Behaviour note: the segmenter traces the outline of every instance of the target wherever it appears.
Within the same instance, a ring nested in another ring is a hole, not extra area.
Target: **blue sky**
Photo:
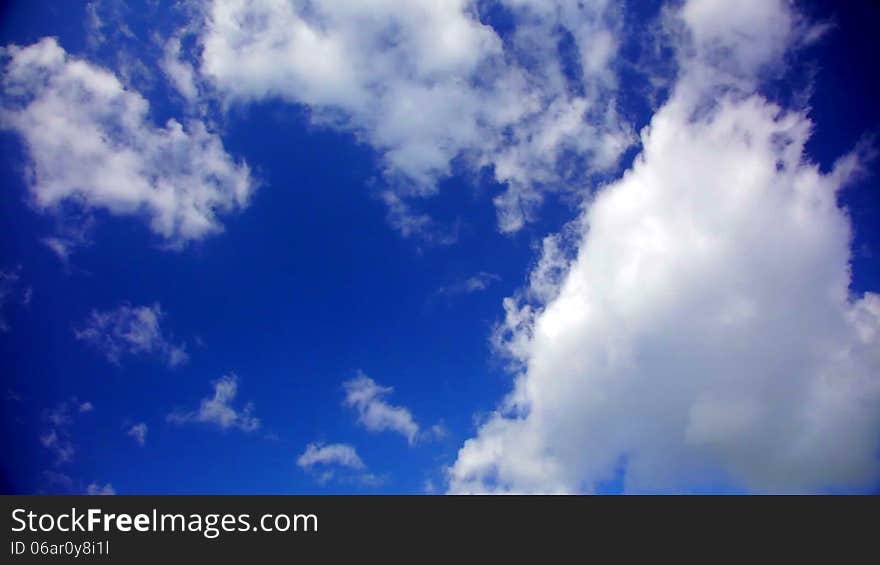
[[[880,118],[871,45],[880,14],[867,3],[593,3],[581,10],[559,3],[452,2],[444,9],[389,1],[360,12],[343,4],[196,2],[184,6],[104,0],[90,3],[9,2],[0,14],[4,73],[0,139],[0,283],[3,483],[5,492],[262,493],[873,491],[880,485],[880,304],[877,300],[880,200],[872,157]],[[169,118],[181,123],[182,136],[171,140]],[[712,252],[687,246],[704,237]]]

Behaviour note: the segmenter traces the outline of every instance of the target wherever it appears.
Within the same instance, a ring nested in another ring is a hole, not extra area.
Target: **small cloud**
[[[103,485],[96,482],[93,482],[88,485],[86,490],[86,494],[91,495],[114,495],[116,494],[115,490],[112,485],[108,483]]]
[[[305,450],[297,459],[297,465],[307,473],[311,475],[318,484],[324,485],[331,481],[335,481],[343,483],[355,483],[367,486],[377,486],[387,482],[387,477],[368,472],[366,466],[354,447],[350,444],[340,443],[325,444],[320,442],[308,444]]]
[[[372,473],[363,473],[354,478],[360,484],[371,487],[378,487],[387,483],[389,479],[389,475],[379,475]]]
[[[43,419],[54,426],[59,427],[66,426],[72,423],[74,413],[87,413],[94,410],[94,405],[89,401],[80,402],[77,397],[73,396],[68,400],[57,403],[54,407],[43,412]]]
[[[365,374],[359,371],[357,377],[342,384],[346,394],[344,405],[353,408],[358,412],[358,422],[364,426],[368,431],[378,432],[387,430],[396,432],[404,436],[410,445],[414,444],[419,434],[420,428],[407,408],[390,404],[383,398],[393,392],[393,388],[381,386]]]
[[[87,209],[82,209],[78,207],[64,207],[64,213],[54,218],[55,228],[55,235],[44,237],[41,241],[61,262],[65,267],[69,267],[72,254],[79,248],[85,248],[92,245],[91,234],[96,223],[92,212]]]
[[[137,443],[141,446],[145,445],[146,438],[148,431],[148,427],[145,423],[141,422],[131,426],[127,432],[127,435],[134,438]]]
[[[72,459],[75,453],[75,448],[70,439],[69,427],[73,424],[76,415],[91,412],[95,406],[89,401],[81,402],[75,396],[69,399],[58,403],[53,408],[44,410],[42,415],[43,421],[49,424],[49,429],[39,436],[41,445],[56,455],[56,465],[68,462]]]
[[[103,32],[104,23],[99,13],[99,3],[94,1],[86,4],[86,18],[85,22],[87,42],[93,48],[94,48],[105,42],[106,38]]]
[[[56,464],[60,464],[68,462],[74,457],[75,449],[70,441],[60,436],[58,430],[54,429],[39,436],[41,445],[52,452],[56,457]]]
[[[14,299],[18,293],[18,285],[20,281],[20,277],[21,265],[9,270],[0,270],[0,332],[4,332],[9,330],[9,325],[5,318],[3,311],[6,304]],[[30,300],[30,295],[26,289],[20,301],[26,305]]]
[[[447,437],[448,433],[447,429],[443,425],[438,423],[433,425],[427,430],[425,439],[430,439],[439,440],[443,439]]]
[[[297,458],[297,465],[304,469],[311,469],[316,466],[339,466],[354,469],[364,469],[365,465],[352,445],[339,443],[328,444],[314,443],[307,444],[305,451]]]
[[[436,221],[426,214],[414,212],[411,206],[398,195],[390,191],[385,191],[379,196],[387,208],[387,222],[405,238],[415,238],[429,245],[438,246],[446,246],[454,244],[458,239],[458,224],[448,229],[438,225]]]
[[[69,241],[65,239],[57,237],[47,237],[42,240],[42,243],[50,250],[66,265],[69,261],[70,255],[72,251],[73,244]]]
[[[468,278],[442,287],[437,290],[436,295],[451,296],[474,293],[484,291],[495,282],[500,281],[500,276],[496,274],[487,272],[480,272]]]
[[[175,89],[187,102],[192,103],[196,102],[199,92],[195,71],[192,65],[181,56],[181,39],[178,35],[168,39],[164,47],[164,52],[160,65],[170,83]]]
[[[231,405],[237,396],[238,378],[234,373],[223,377],[213,382],[214,390],[213,395],[202,399],[199,410],[189,412],[173,412],[166,417],[167,421],[178,424],[197,422],[214,425],[222,429],[237,428],[246,432],[254,431],[260,427],[260,420],[252,415],[253,407],[251,402],[238,409]]]
[[[124,304],[113,310],[103,311],[92,311],[89,318],[83,326],[74,331],[76,338],[89,344],[97,349],[113,364],[119,364],[123,355],[152,355],[160,357],[172,368],[182,365],[189,359],[184,344],[175,344],[162,332],[161,321],[165,315],[157,302],[151,306],[132,306]]]

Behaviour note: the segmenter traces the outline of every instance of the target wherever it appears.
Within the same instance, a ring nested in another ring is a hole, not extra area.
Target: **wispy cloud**
[[[489,171],[503,188],[495,199],[499,230],[512,233],[533,219],[547,192],[574,189],[588,174],[610,170],[633,140],[631,130],[618,113],[614,102],[618,84],[613,69],[623,23],[621,10],[604,3],[524,2],[505,3],[518,31],[506,40],[480,19],[475,3],[426,0],[370,4],[356,2],[299,4],[287,2],[215,0],[206,4],[200,38],[199,76],[210,82],[223,98],[243,103],[274,99],[307,106],[314,122],[353,131],[380,153],[387,192],[383,195],[390,223],[406,236],[429,236],[440,242],[453,240],[454,233],[438,234],[429,215],[412,211],[408,203],[437,194],[444,179],[463,166],[469,171]],[[558,47],[563,40],[571,41],[579,54],[575,82]],[[395,29],[395,41],[387,41],[388,29]],[[567,166],[574,159],[581,167]]]
[[[69,462],[73,459],[76,449],[71,439],[70,428],[78,415],[94,411],[94,405],[88,401],[80,401],[75,396],[68,400],[60,402],[53,407],[43,411],[42,418],[49,427],[39,437],[40,444],[55,455],[57,465]]]
[[[487,289],[494,283],[501,280],[500,276],[494,273],[486,272],[482,271],[465,279],[440,287],[436,292],[437,295],[446,296],[453,296],[481,292]]]
[[[311,469],[316,466],[328,466],[333,465],[345,467],[353,469],[364,469],[365,465],[354,447],[350,444],[334,443],[330,444],[312,443],[307,445],[306,450],[297,458],[297,465],[304,469]]]
[[[367,486],[377,486],[383,484],[388,477],[374,474],[368,471],[366,466],[353,445],[342,443],[333,443],[327,444],[319,442],[307,444],[305,451],[297,458],[297,465],[304,471],[310,475],[320,484],[325,484],[331,481],[346,483],[355,483]]]
[[[175,344],[163,331],[161,323],[165,315],[160,305],[157,303],[150,306],[134,306],[123,304],[113,310],[101,311],[92,311],[89,317],[81,327],[74,330],[76,338],[98,349],[111,363],[119,364],[123,356],[128,355],[134,356],[145,355],[159,357],[170,367],[176,367],[187,362],[188,358],[185,343]]]
[[[373,432],[392,431],[403,435],[412,446],[419,435],[420,428],[407,407],[391,405],[384,398],[393,392],[393,388],[379,385],[372,379],[362,372],[358,372],[357,377],[344,383],[345,396],[344,405],[355,409],[358,414],[358,422],[368,430]]]
[[[234,373],[222,377],[213,383],[214,390],[212,395],[202,399],[198,410],[186,412],[173,412],[167,416],[167,421],[178,424],[195,422],[213,425],[222,429],[236,428],[246,432],[256,431],[260,426],[260,420],[253,415],[253,403],[248,403],[241,407],[237,408],[232,404],[238,393],[238,378]]]
[[[21,288],[21,266],[17,266],[13,268],[5,270],[0,270],[0,332],[5,332],[9,330],[9,325],[5,317],[4,311],[7,304],[11,302],[16,302],[25,306],[30,303],[32,296],[32,287]]]
[[[92,482],[87,486],[86,490],[86,494],[91,495],[115,495],[116,492],[112,485],[108,483],[102,485],[96,482]]]
[[[58,429],[52,429],[40,435],[40,441],[41,445],[52,452],[56,458],[56,464],[66,463],[72,460],[76,450],[70,440],[60,436]]]
[[[142,422],[133,425],[127,430],[127,435],[135,439],[135,440],[140,446],[144,446],[145,444],[148,431],[148,425]]]

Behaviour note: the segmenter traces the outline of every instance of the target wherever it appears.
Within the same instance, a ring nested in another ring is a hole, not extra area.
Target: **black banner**
[[[570,553],[572,560],[622,558],[646,553],[655,557],[695,555],[714,560],[719,557],[759,558],[769,546],[837,560],[871,547],[874,538],[877,497],[571,497],[283,496],[4,496],[2,500],[5,563],[111,562],[115,563],[210,562],[290,563],[300,557],[331,559],[346,557],[413,562],[439,558],[471,563],[477,552],[497,558],[533,556],[545,563],[551,556]]]

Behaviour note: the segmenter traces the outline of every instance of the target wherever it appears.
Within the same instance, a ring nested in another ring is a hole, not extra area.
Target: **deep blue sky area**
[[[117,493],[420,493],[429,482],[442,492],[444,467],[453,463],[463,442],[474,435],[476,422],[510,390],[512,377],[489,347],[492,328],[503,316],[502,300],[525,285],[542,237],[557,231],[579,213],[567,200],[550,196],[535,221],[514,235],[499,234],[492,199],[500,189],[487,175],[455,174],[441,181],[438,196],[420,201],[419,208],[459,235],[454,245],[435,245],[403,237],[388,225],[379,154],[352,134],[314,125],[303,108],[273,99],[230,110],[216,124],[229,155],[248,163],[260,184],[247,208],[223,217],[223,232],[175,250],[167,250],[142,220],[95,211],[89,245],[78,248],[65,265],[42,241],[58,227],[58,219],[31,206],[24,177],[26,153],[20,137],[9,130],[0,133],[0,270],[17,269],[20,287],[33,289],[29,303],[8,302],[2,311],[10,330],[0,333],[0,454],[0,487],[5,493],[82,492],[88,483],[111,483]],[[822,40],[798,56],[815,71],[808,112],[816,127],[806,152],[825,170],[862,139],[880,139],[880,84],[875,61],[880,11],[872,2],[804,2],[805,13],[835,24]],[[152,356],[124,356],[117,365],[73,335],[94,310],[161,303],[163,332],[173,341],[187,343],[188,363],[172,368]],[[92,49],[87,45],[84,2],[12,1],[0,8],[0,45],[27,45],[51,34],[70,53],[113,68],[113,49]],[[875,161],[866,175],[839,194],[853,222],[852,291],[880,290],[880,187]],[[358,425],[356,413],[343,405],[343,384],[360,371],[393,390],[386,400],[408,408],[424,430],[440,423],[446,435],[410,446],[401,434],[374,434]],[[237,406],[251,402],[261,428],[252,432],[166,422],[172,410],[195,410],[218,378],[231,373],[238,376]],[[312,442],[354,444],[377,484],[352,479],[323,482],[296,466],[297,456]],[[75,397],[95,409],[75,416],[66,429],[76,457],[60,466],[41,442],[48,410]],[[184,102],[156,75],[141,82],[155,124],[184,116]],[[637,131],[651,120],[652,104],[638,94],[645,81],[622,71],[623,110]],[[179,13],[146,20],[148,9],[131,2],[129,19],[136,35],[177,25]],[[642,6],[628,22],[636,38],[656,21],[658,3]],[[481,292],[444,292],[479,272],[493,274]],[[126,432],[137,421],[149,424],[148,442],[141,447]],[[505,32],[505,13],[486,12],[482,19]],[[128,44],[149,59],[153,46],[148,39]],[[621,490],[621,477],[601,486],[607,493]],[[765,94],[784,96],[785,84],[774,83]],[[634,148],[611,178],[626,169],[638,148]],[[628,44],[624,53],[637,59],[639,46]],[[71,479],[65,485],[52,478],[57,472]]]

